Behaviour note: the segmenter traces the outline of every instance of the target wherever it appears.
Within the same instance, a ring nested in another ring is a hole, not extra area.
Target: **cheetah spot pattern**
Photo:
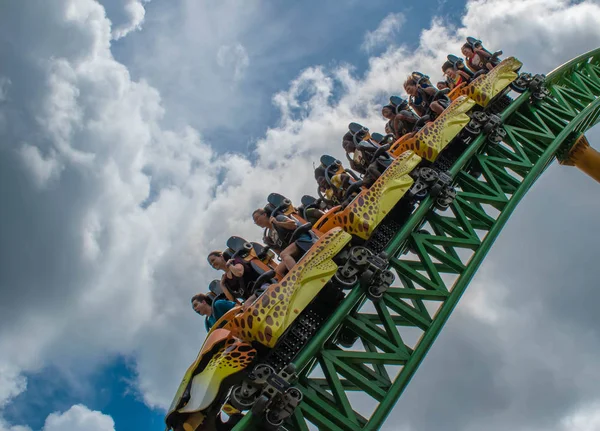
[[[317,283],[319,290],[329,281],[338,268],[332,260],[351,240],[351,236],[338,227],[328,232],[320,238],[286,276],[278,283],[268,287],[258,300],[245,311],[239,314],[229,321],[224,328],[229,330],[237,337],[247,342],[257,341],[269,347],[273,347],[280,336],[313,297],[302,296],[303,285],[307,287],[309,282]]]
[[[426,124],[417,134],[410,138],[398,140],[392,148],[392,152],[395,156],[400,155],[406,151],[413,151],[419,156],[433,162],[437,158],[439,154],[468,123],[470,119],[466,113],[475,105],[476,102],[464,96],[460,96],[434,121]]]

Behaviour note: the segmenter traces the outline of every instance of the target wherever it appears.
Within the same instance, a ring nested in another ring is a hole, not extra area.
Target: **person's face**
[[[449,78],[454,79],[456,76],[456,71],[452,68],[448,68],[445,73]]]
[[[391,109],[386,107],[382,109],[382,114],[386,119],[391,120],[394,116],[394,115]]]
[[[447,86],[445,83],[438,82],[440,83],[437,83],[437,86],[438,90],[442,90],[448,87]]]
[[[194,310],[199,314],[203,316],[207,316],[211,314],[211,307],[206,302],[202,301],[194,300],[192,304]]]
[[[417,94],[417,89],[416,85],[412,84],[408,84],[406,85],[405,86],[405,91],[411,96],[416,96]]]
[[[468,47],[462,47],[461,50],[462,54],[466,57],[471,57],[473,53],[472,49]]]
[[[265,212],[258,212],[254,214],[253,219],[254,223],[260,227],[265,228],[269,227],[268,226],[268,221],[269,219]]]
[[[225,267],[225,259],[221,256],[215,255],[211,255],[208,260],[210,265],[215,269],[224,269]]]

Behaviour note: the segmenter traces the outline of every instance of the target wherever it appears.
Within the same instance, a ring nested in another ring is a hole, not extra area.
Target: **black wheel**
[[[427,183],[429,183],[435,181],[438,177],[438,176],[437,172],[433,169],[424,167],[423,169],[422,167],[419,173],[420,178]]]
[[[347,348],[351,348],[357,340],[358,340],[359,336],[347,328],[342,328],[337,337],[337,342],[342,346]]]
[[[473,137],[478,135],[481,131],[480,124],[473,121],[471,121],[465,126],[464,130]]]
[[[363,247],[355,247],[350,250],[350,262],[356,266],[360,267],[367,264],[368,262],[369,253],[367,249]]]
[[[283,424],[284,420],[280,419],[276,416],[274,412],[270,411],[266,413],[264,420],[264,425],[266,430],[269,431],[278,431]]]
[[[486,123],[489,119],[489,117],[485,112],[481,111],[477,111],[473,113],[472,118],[473,119],[479,123],[482,124]]]
[[[438,183],[439,184],[435,184],[431,187],[430,192],[431,196],[434,197],[438,196],[441,192],[443,188],[443,185]]]
[[[521,93],[525,92],[528,88],[530,83],[531,83],[532,78],[531,74],[525,73],[519,75],[514,81],[509,84],[510,88],[516,92]]]
[[[381,289],[377,286],[370,286],[367,292],[367,296],[373,301],[377,301],[381,299],[384,293],[382,289]]]
[[[419,201],[421,201],[426,198],[428,191],[428,189],[427,188],[423,188],[417,192],[413,195],[413,198]]]
[[[483,126],[483,133],[487,135],[488,134],[492,132],[495,126],[495,125],[489,122]]]
[[[361,285],[368,284],[372,278],[374,274],[373,271],[369,270],[367,270],[361,274],[360,279]]]
[[[344,289],[349,289],[353,287],[358,281],[358,277],[355,275],[349,277],[345,277],[337,274],[341,271],[337,270],[339,271],[334,274],[333,279]]]
[[[509,84],[510,88],[514,91],[518,93],[523,93],[527,90],[527,86],[525,84],[525,86],[519,83],[519,79],[517,78],[518,79],[514,81]]]
[[[265,384],[267,380],[270,375],[274,374],[274,369],[267,365],[259,365],[255,367],[255,369],[251,372],[254,376],[254,383],[257,384],[262,385],[260,384]]]
[[[303,398],[303,394],[302,393],[299,389],[295,387],[292,387],[287,390],[287,394],[298,403],[300,403],[301,402]]]
[[[284,372],[288,374],[289,375],[293,375],[296,371],[296,365],[292,363],[290,363],[284,368]]]
[[[496,144],[502,141],[506,138],[507,134],[505,130],[503,129],[497,129],[496,131],[488,136],[488,141],[491,143]]]
[[[242,392],[241,394],[242,388],[241,386],[236,386],[233,390],[230,397],[229,402],[232,406],[238,410],[243,411],[251,409],[254,403],[254,399],[247,398],[243,397]]]
[[[260,415],[264,413],[268,405],[270,400],[264,395],[260,395],[257,399],[251,409],[252,413],[258,415]]]
[[[388,270],[386,270],[381,273],[380,278],[383,283],[390,285],[394,282],[395,277],[392,271]]]
[[[446,199],[437,199],[435,202],[435,207],[440,210],[443,211],[447,210],[449,206],[449,204]]]

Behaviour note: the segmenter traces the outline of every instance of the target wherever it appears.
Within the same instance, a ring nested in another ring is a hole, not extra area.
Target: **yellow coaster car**
[[[288,274],[278,283],[268,286],[260,297],[243,312],[239,307],[231,310],[216,323],[209,333],[196,360],[187,371],[166,417],[168,429],[191,431],[202,430],[213,430],[221,420],[218,415],[230,392],[231,387],[248,375],[249,366],[256,365],[258,359],[270,358],[269,367],[281,374],[292,359],[287,348],[278,348],[280,340],[294,336],[289,330],[293,326],[296,332],[317,318],[321,321],[333,310],[343,295],[340,287],[334,288],[330,282],[339,268],[335,260],[348,252],[341,253],[350,243],[352,236],[340,229],[334,229],[321,237]],[[232,404],[235,409],[249,407],[241,393],[235,398],[238,404]],[[299,352],[303,344],[295,340],[294,345]],[[326,295],[319,295],[327,285]],[[305,343],[311,334],[307,333]],[[311,331],[316,331],[316,325]]]
[[[340,227],[346,231],[362,239],[369,239],[374,230],[392,209],[413,185],[415,180],[409,175],[423,159],[411,151],[407,151],[395,160],[391,164],[370,188],[362,190],[346,207],[337,206],[325,214],[314,226],[317,231],[326,232],[336,227]]]
[[[514,57],[510,57],[502,61],[489,72],[481,75],[476,78],[469,84],[462,84],[451,91],[447,96],[453,101],[462,96],[466,96],[473,100],[481,107],[488,108],[495,101],[511,89],[519,90],[512,85],[519,77],[519,71],[523,64]],[[493,110],[498,113],[507,106],[501,106]]]
[[[517,79],[519,75],[518,70],[522,67],[522,63],[514,57],[509,57],[501,62],[488,73],[478,77],[472,82],[464,88],[463,94],[473,100],[479,105],[486,108],[498,97],[505,94],[505,90],[508,91],[511,83]]]
[[[475,105],[475,101],[464,96],[462,96],[452,102],[435,121],[428,123],[413,136],[405,136],[397,140],[391,147],[390,152],[393,156],[397,157],[407,151],[412,151],[419,156],[433,163],[442,151],[449,145],[470,122],[471,118],[468,114]]]

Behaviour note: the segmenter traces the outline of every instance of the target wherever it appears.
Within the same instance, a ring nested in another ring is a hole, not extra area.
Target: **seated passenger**
[[[481,49],[479,44],[474,46],[467,42],[462,46],[461,51],[465,57],[468,68],[474,72],[485,71],[486,73],[494,68],[499,62],[496,56],[502,53],[500,52],[492,54],[487,51],[488,50]]]
[[[309,250],[313,243],[313,237],[308,233],[303,233],[291,243],[293,233],[299,226],[298,222],[284,215],[279,215],[271,218],[263,208],[259,208],[252,213],[252,217],[255,224],[265,229],[263,242],[274,250],[279,254],[281,261],[276,270],[276,273],[283,277],[296,263],[296,259],[299,259]]]
[[[222,252],[218,251],[213,251],[208,255],[207,259],[209,263],[214,269],[221,270],[225,272],[221,279],[221,287],[225,293],[229,293],[228,297],[245,301],[255,293],[255,288],[254,283],[260,276],[249,263],[242,258],[237,256],[232,259],[226,260]]]
[[[447,78],[447,82],[451,90],[455,88],[464,83],[468,83],[471,79],[471,75],[466,72],[455,67],[456,66],[449,61],[447,61],[442,65],[442,70],[444,74]]]
[[[404,84],[404,88],[408,95],[410,96],[409,103],[418,116],[423,117],[428,114],[431,120],[442,113],[451,103],[450,99],[445,95],[440,93],[439,91],[432,87],[423,88],[418,86],[416,81],[410,75]]]
[[[369,187],[376,181],[393,161],[393,159],[386,151],[375,159],[375,153],[381,146],[368,141],[361,141],[357,147],[353,142],[345,142],[344,148],[348,155],[353,154],[352,158],[349,157],[351,168],[363,175],[364,181],[364,186]]]
[[[382,108],[382,116],[390,121],[386,125],[386,133],[389,133],[393,135],[395,139],[398,139],[405,135],[413,132],[416,124],[419,119],[419,117],[411,111],[406,109],[400,110],[397,114],[395,107],[391,105],[387,105]]]
[[[351,176],[343,172],[335,174],[331,177],[331,184],[328,183],[324,175],[320,175],[315,171],[316,180],[319,186],[319,190],[325,199],[333,205],[340,205],[344,199],[345,192],[353,180]]]
[[[205,323],[207,333],[218,320],[231,309],[237,305],[234,302],[222,299],[217,300],[213,302],[211,298],[204,294],[197,294],[191,298],[192,307],[200,316],[206,316]]]
[[[447,81],[438,81],[436,85],[436,86],[438,89],[439,90],[450,89],[450,87]]]

